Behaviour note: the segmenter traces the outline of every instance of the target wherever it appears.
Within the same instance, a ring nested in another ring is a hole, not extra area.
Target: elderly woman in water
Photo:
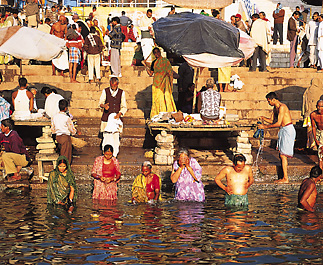
[[[171,176],[171,180],[175,185],[175,199],[185,201],[194,201],[203,202],[205,199],[204,186],[201,181],[202,175],[202,168],[194,158],[189,156],[189,151],[185,148],[181,148],[178,153],[178,159],[174,163],[172,172]]]
[[[61,205],[66,206],[69,212],[72,212],[75,204],[74,202],[76,198],[77,193],[77,189],[74,175],[70,167],[68,160],[65,156],[60,156],[57,160],[57,165],[55,169],[50,172],[48,180],[47,193],[47,202],[50,204],[57,204]]]
[[[161,181],[159,177],[155,174],[151,172],[152,166],[150,162],[149,161],[145,161],[142,165],[142,173],[136,177],[136,178],[133,183],[132,190],[132,203],[151,202],[157,202],[160,198]]]

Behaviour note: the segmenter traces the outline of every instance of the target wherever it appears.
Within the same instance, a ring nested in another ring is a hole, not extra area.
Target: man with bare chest
[[[216,176],[215,181],[220,188],[226,192],[225,199],[225,206],[248,206],[248,197],[247,193],[249,187],[253,184],[254,180],[251,167],[249,165],[245,165],[246,158],[241,154],[236,154],[233,159],[233,166],[227,166],[221,170],[221,172]],[[220,181],[226,177],[227,184],[226,186]]]
[[[316,202],[317,192],[316,183],[323,178],[321,168],[318,166],[314,166],[311,170],[309,178],[304,179],[300,187],[300,189],[298,195],[298,208],[312,212],[314,212],[314,206]]]
[[[287,171],[288,163],[287,157],[293,157],[294,151],[294,144],[296,136],[296,132],[292,122],[291,114],[287,106],[278,100],[278,98],[275,92],[269,92],[266,96],[269,105],[274,107],[273,113],[270,119],[260,115],[259,119],[263,122],[269,123],[268,125],[260,124],[258,127],[259,129],[280,128],[278,135],[277,148],[279,152],[283,174],[283,178],[275,181],[277,183],[289,183],[288,175]]]
[[[310,114],[312,129],[314,139],[316,144],[318,148],[318,151],[319,165],[322,170],[323,166],[323,100],[319,100],[316,105],[317,109]]]
[[[50,34],[54,35],[57,37],[64,39],[66,39],[67,31],[67,26],[66,19],[64,16],[60,16],[59,21],[53,24],[51,28]],[[52,69],[53,75],[56,75],[56,68],[52,62]],[[63,72],[64,71],[61,71],[61,75],[64,75]]]

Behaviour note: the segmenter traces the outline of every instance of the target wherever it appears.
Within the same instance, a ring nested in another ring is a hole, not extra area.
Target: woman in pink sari
[[[93,166],[91,175],[94,179],[94,187],[93,194],[92,198],[102,200],[117,200],[117,184],[121,176],[119,164],[118,160],[113,156],[113,147],[110,145],[105,145],[103,155],[96,158]]]

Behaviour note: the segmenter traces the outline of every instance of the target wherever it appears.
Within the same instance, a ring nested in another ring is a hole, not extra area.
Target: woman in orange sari
[[[102,200],[117,200],[117,184],[121,176],[119,164],[118,160],[113,156],[113,147],[110,145],[105,145],[103,155],[96,158],[93,166],[91,175],[94,179],[94,187],[93,194],[92,198]]]
[[[152,63],[151,69],[146,69],[150,77],[154,75],[152,87],[152,106],[150,116],[151,118],[157,115],[161,112],[176,112],[176,106],[172,95],[173,89],[173,72],[172,67],[168,59],[162,57],[159,48],[154,48],[153,53],[156,58]]]

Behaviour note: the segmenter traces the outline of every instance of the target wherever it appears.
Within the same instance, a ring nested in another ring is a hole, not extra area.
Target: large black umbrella
[[[303,2],[310,5],[319,6],[323,6],[322,0],[302,0]]]
[[[189,12],[184,12],[161,18],[154,23],[153,22],[153,27],[155,35],[155,39],[156,43],[167,51],[174,53],[185,58],[192,66],[216,68],[221,67],[230,66],[238,63],[245,58],[244,53],[239,48],[240,34],[237,28],[226,22],[213,18]]]

